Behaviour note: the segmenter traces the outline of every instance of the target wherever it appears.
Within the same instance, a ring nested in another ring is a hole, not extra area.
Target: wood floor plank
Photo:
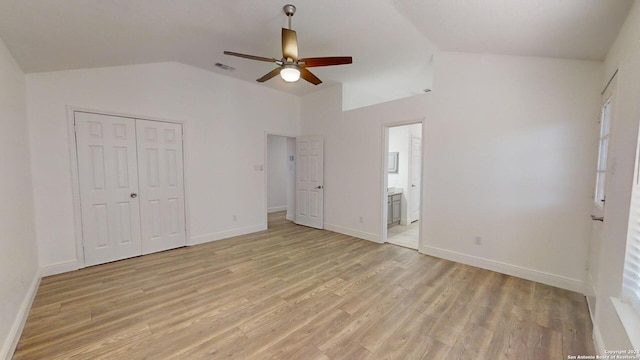
[[[345,322],[350,318],[350,315],[338,308],[333,307],[327,309],[317,316],[314,320],[309,322],[301,328],[293,332],[278,342],[266,348],[261,350],[260,354],[263,359],[296,359],[301,347],[304,347],[305,352],[317,353],[322,354],[321,358],[328,358],[314,344],[323,342],[335,335],[336,329],[340,329]]]
[[[374,323],[387,313],[399,302],[408,295],[408,291],[400,287],[396,287],[379,294],[377,298],[368,299],[367,304],[350,318],[334,336],[323,343],[318,345],[319,349],[331,357],[341,352],[344,346],[356,346],[351,343],[353,339],[357,339],[359,335],[364,332]]]
[[[446,357],[448,359],[456,360],[459,359],[481,359],[486,358],[486,354],[488,350],[493,336],[493,332],[475,324],[468,322],[461,331],[462,336],[459,336],[455,341]],[[544,356],[537,359],[547,359]]]
[[[542,327],[534,323],[530,330],[527,346],[527,357],[531,359],[568,359],[567,355],[563,355],[563,348],[562,333],[558,331]]]
[[[13,359],[323,359],[558,359],[577,354],[594,354],[591,324],[584,296],[572,292],[420,254],[416,251],[387,244],[382,245],[327,231],[297,226],[285,220],[283,213],[269,214],[269,230],[195,246],[182,248],[91,267],[42,279]]]
[[[386,314],[375,322],[359,336],[358,341],[361,345],[373,353],[375,353],[380,346],[412,315],[416,304],[420,302],[423,297],[428,293],[421,290],[412,291]]]
[[[433,348],[438,346],[439,341],[432,338],[426,335],[435,323],[435,319],[431,316],[415,311],[408,318],[390,338],[385,341],[382,345],[369,359],[419,359]]]

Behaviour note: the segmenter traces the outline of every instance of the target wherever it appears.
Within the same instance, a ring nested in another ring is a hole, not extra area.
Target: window
[[[603,207],[605,200],[605,182],[607,166],[607,159],[609,142],[611,111],[611,98],[609,98],[602,108],[600,122],[600,129],[599,148],[596,175],[596,185],[594,199],[595,202],[598,206]]]

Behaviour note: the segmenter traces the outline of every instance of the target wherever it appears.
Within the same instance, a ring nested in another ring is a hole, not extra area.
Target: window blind
[[[640,189],[638,171],[638,164],[636,164],[635,179],[633,188],[629,218],[629,225],[626,254],[624,267],[623,284],[623,293],[627,299],[631,301],[636,310],[640,315]]]

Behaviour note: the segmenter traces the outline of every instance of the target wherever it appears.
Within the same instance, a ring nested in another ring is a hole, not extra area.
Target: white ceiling
[[[288,85],[278,78],[265,82],[266,86],[296,94],[304,94],[337,82],[361,82],[370,77],[424,67],[438,48],[444,50],[603,60],[634,0],[322,0],[291,0],[297,8],[292,27],[297,31],[301,57],[330,56],[353,56],[354,64],[312,69],[325,83],[317,88],[303,81]],[[272,69],[274,65],[222,55],[224,50],[280,58],[280,27],[286,27],[287,17],[281,12],[286,0],[32,0],[1,0],[0,5],[0,35],[25,73],[168,61],[177,61],[252,82]],[[216,61],[235,67],[235,71],[227,72],[214,67]]]
[[[576,59],[591,60],[603,60],[616,37],[633,3],[633,0],[419,0],[392,0],[398,10],[403,14],[426,36],[441,50]]]

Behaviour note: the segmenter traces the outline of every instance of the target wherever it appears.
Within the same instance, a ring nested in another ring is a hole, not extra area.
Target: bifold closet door
[[[186,245],[184,198],[182,124],[143,120],[137,119],[136,124],[138,163],[139,174],[140,194],[142,253],[146,254],[161,251]]]
[[[86,113],[75,112],[75,125],[81,207],[82,229],[85,263],[88,266],[141,255],[140,218],[138,192],[138,171],[136,157],[136,128],[135,119]]]

